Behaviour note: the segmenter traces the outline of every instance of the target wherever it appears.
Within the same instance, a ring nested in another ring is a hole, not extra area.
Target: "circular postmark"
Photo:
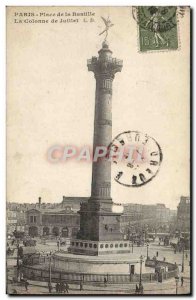
[[[155,139],[145,134],[138,131],[126,131],[121,133],[114,138],[109,147],[110,151],[113,151],[112,161],[113,163],[113,168],[114,180],[120,184],[129,187],[140,187],[146,184],[152,180],[156,176],[159,171],[163,156],[161,148]],[[121,159],[118,158],[121,157]]]
[[[179,7],[175,6],[139,6],[137,7],[132,7],[132,15],[133,19],[137,22],[138,26],[138,41],[140,52],[150,51],[157,50],[176,50],[179,48],[178,31],[178,15],[181,11]]]
[[[154,32],[165,32],[170,30],[176,26],[177,26],[177,21],[176,17],[177,7],[175,6],[142,6],[138,7],[133,7],[132,10],[132,15],[136,22],[139,24],[140,28]]]

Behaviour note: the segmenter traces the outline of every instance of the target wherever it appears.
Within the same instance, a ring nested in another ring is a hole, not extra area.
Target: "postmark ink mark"
[[[163,50],[178,50],[178,44],[177,11],[177,6],[140,6],[138,7],[134,7],[132,12],[133,18],[137,21],[138,25],[139,39],[139,47],[141,52]]]
[[[113,140],[109,146],[109,149],[113,149],[117,146],[118,152],[114,152],[117,157],[120,153],[119,150],[123,140],[123,146],[125,150],[124,160],[118,160],[114,159],[113,164],[114,180],[118,183],[125,186],[130,187],[140,187],[146,184],[152,180],[158,173],[160,168],[163,156],[161,148],[155,139],[144,133],[137,131],[125,131],[116,136]],[[128,149],[133,151],[127,154]]]

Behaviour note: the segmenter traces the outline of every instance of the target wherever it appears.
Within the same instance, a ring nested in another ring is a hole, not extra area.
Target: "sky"
[[[95,81],[93,73],[87,71],[87,59],[98,55],[103,38],[99,33],[105,28],[100,16],[109,16],[114,24],[109,34],[108,41],[114,57],[124,60],[122,72],[116,74],[113,84],[112,113],[113,119],[112,132],[113,138],[123,131],[136,130],[145,133],[154,138],[162,148],[163,154],[163,160],[158,174],[152,181],[137,189],[120,185],[112,179],[112,198],[115,203],[134,203],[149,204],[164,203],[168,207],[175,209],[179,202],[181,195],[189,195],[189,101],[190,97],[189,62],[189,15],[188,10],[178,25],[179,50],[173,51],[156,51],[149,53],[139,53],[139,47],[138,26],[132,16],[131,7],[117,8],[78,8],[52,7],[28,8],[14,7],[8,9],[7,14],[7,200],[14,202],[36,202],[41,195],[43,202],[62,202],[62,196],[90,196],[92,163],[72,161],[54,164],[47,160],[47,150],[54,145],[73,145],[79,148],[85,145],[91,147],[93,138],[93,129],[95,94]],[[95,14],[91,23],[89,17],[85,17],[86,23],[83,17],[68,17],[62,16],[62,19],[78,19],[78,22],[60,22],[61,17],[24,17],[23,13],[39,14],[44,13],[61,14],[77,12],[81,13],[88,12]],[[49,20],[49,23],[28,23],[34,19]],[[22,17],[15,16],[15,13],[22,13]],[[15,24],[14,19],[23,21]],[[57,18],[57,24],[50,21]]]

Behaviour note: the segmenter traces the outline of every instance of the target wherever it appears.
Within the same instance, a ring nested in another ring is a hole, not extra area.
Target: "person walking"
[[[136,286],[135,293],[138,294],[139,290],[137,283]]]
[[[107,280],[105,276],[104,278],[104,285],[106,288],[107,284]]]
[[[60,288],[60,284],[58,283],[57,282],[55,287],[56,289],[56,293],[59,293],[60,289],[58,288]]]
[[[69,287],[68,283],[66,283],[65,288],[66,293],[69,293]]]
[[[156,253],[156,257],[158,257],[158,250]]]
[[[28,287],[29,283],[26,279],[25,283],[25,287],[26,291],[28,291]]]
[[[62,280],[59,284],[59,292],[61,293],[63,290],[63,284]]]
[[[50,282],[48,282],[48,288],[50,294],[52,291],[52,286]]]
[[[66,289],[66,287],[63,281],[61,287],[61,292],[64,293],[65,293]]]
[[[143,294],[144,292],[143,284],[141,282],[140,289],[140,293]]]
[[[35,276],[34,272],[32,270],[31,275],[31,279],[34,280]]]
[[[181,286],[183,286],[184,280],[183,275],[181,278]]]
[[[59,285],[59,292],[61,293],[65,293],[65,285],[63,281],[61,281]]]
[[[188,253],[186,251],[185,258],[186,256],[186,261],[188,258]]]
[[[84,290],[83,289],[83,283],[84,282],[80,281],[80,291]]]

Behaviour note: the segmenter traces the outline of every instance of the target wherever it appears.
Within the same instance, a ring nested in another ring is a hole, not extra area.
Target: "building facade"
[[[75,213],[69,208],[65,209],[51,209],[47,210],[39,209],[31,209],[26,212],[26,225],[25,229],[27,234],[28,234],[32,237],[41,236],[45,236],[45,237],[53,235],[53,236],[70,237],[75,237],[79,229],[79,214]]]
[[[124,211],[121,217],[121,232],[126,235],[135,232],[139,233],[152,232],[164,232],[168,231],[170,227],[170,223],[174,221],[174,217],[177,211],[172,210],[172,211],[163,204],[159,203],[153,205],[131,204],[124,205]]]
[[[8,235],[12,235],[15,230],[16,230],[17,224],[17,212],[12,210],[7,209],[6,218],[7,216],[6,225],[7,229],[7,233]]]
[[[78,213],[81,203],[87,203],[89,198],[90,197],[71,197],[63,196],[62,202],[52,203],[46,203],[42,202],[40,196],[37,203],[7,203],[7,227],[8,233],[12,234],[14,230],[20,231],[24,231],[28,234],[36,236],[37,235],[55,235],[55,233],[61,235],[63,230],[63,235],[76,236],[76,231],[79,230],[80,215]],[[177,224],[174,217],[177,213],[177,211],[168,209],[164,204],[146,205],[130,203],[124,205],[124,212],[119,216],[117,216],[120,223],[120,231],[123,235],[135,229],[143,229],[144,225],[148,224],[148,231],[158,229],[157,224],[161,225],[175,220],[174,224]],[[111,231],[111,224],[106,217],[106,221],[103,226],[104,226],[103,230],[108,232],[109,235]],[[182,217],[180,212],[178,220]],[[179,211],[184,211],[180,207]]]
[[[179,206],[178,204],[177,211],[177,229],[182,232],[190,232],[190,197],[187,197],[181,196]]]

